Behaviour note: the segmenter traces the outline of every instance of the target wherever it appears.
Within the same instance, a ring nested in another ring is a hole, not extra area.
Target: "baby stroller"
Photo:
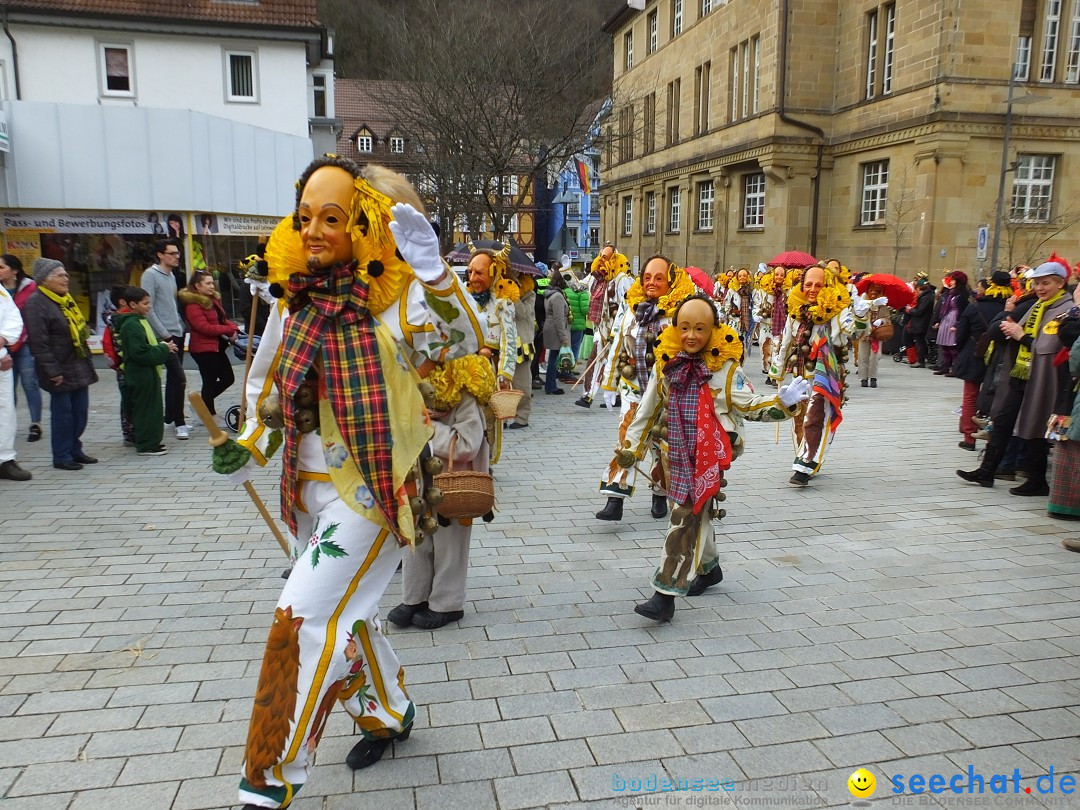
[[[240,414],[241,410],[239,405],[234,405],[228,409],[225,415],[225,420],[227,428],[233,432],[238,434],[240,427]],[[246,356],[248,341],[248,336],[242,329],[238,334],[236,340],[233,345],[232,350],[235,357],[242,361],[246,360]],[[260,338],[257,334],[253,339],[252,348],[253,353],[258,347],[260,342]],[[246,395],[242,389],[241,396]]]

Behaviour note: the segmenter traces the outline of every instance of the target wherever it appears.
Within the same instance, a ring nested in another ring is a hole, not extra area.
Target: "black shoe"
[[[653,596],[648,601],[635,606],[634,612],[652,620],[660,622],[671,622],[675,609],[675,597],[655,591]]]
[[[42,428],[37,424],[32,424],[29,429],[28,442],[36,442],[42,438]]]
[[[17,464],[15,460],[10,460],[0,464],[0,479],[4,479],[16,481],[26,481],[32,479],[32,473],[23,469]]]
[[[688,590],[687,596],[696,596],[702,594],[705,590],[714,585],[720,583],[723,579],[723,572],[718,564],[714,569],[706,574],[700,575],[694,580]]]
[[[354,746],[347,756],[346,764],[354,770],[359,770],[370,766],[378,762],[387,748],[394,742],[407,740],[411,733],[412,723],[395,736],[388,737],[383,739],[362,740]]]
[[[796,486],[803,487],[807,486],[810,480],[811,476],[804,472],[794,472],[789,481],[789,483]]]
[[[556,388],[552,390],[545,390],[545,393],[549,395],[561,395],[566,394],[564,390],[560,388]]]
[[[976,451],[976,446],[975,442],[969,442],[962,441],[958,443],[958,447],[970,451]]]
[[[668,511],[667,504],[667,497],[663,495],[652,494],[651,514],[654,518],[661,519],[667,516]]]
[[[530,427],[529,425],[515,422],[510,422],[506,427],[506,429],[513,430],[521,429]]]
[[[423,610],[427,610],[428,604],[425,600],[424,602],[414,605],[402,603],[397,606],[387,614],[388,621],[401,628],[406,628],[412,626],[412,620],[415,614]]]
[[[942,369],[937,369],[932,373],[936,376],[944,376],[948,373],[946,370]]]
[[[861,382],[861,387],[865,388],[869,387],[869,383],[868,379],[863,379]]]
[[[1049,486],[1044,482],[1035,482],[1028,480],[1021,485],[1009,489],[1009,494],[1020,496],[1045,496],[1049,495]]]
[[[283,579],[288,580],[291,574],[291,568],[287,569],[284,569],[280,576]]]
[[[412,618],[412,625],[419,628],[432,630],[440,628],[451,622],[460,620],[464,617],[464,612],[459,610],[457,611],[443,612],[435,611],[425,607],[425,608],[416,612]]]
[[[82,470],[83,465],[74,461],[69,461],[65,462],[54,462],[53,467],[57,469],[72,471]]]
[[[870,387],[873,388],[877,388],[877,379],[875,378],[871,378],[870,381]]]
[[[94,464],[98,463],[98,459],[88,456],[84,454],[79,455],[74,457],[74,461],[83,465]]]
[[[594,516],[598,519],[608,521],[622,521],[624,498],[609,497],[604,508]]]
[[[956,470],[956,474],[964,480],[971,483],[977,483],[981,486],[989,488],[993,487],[995,476],[985,472],[980,468],[972,471]]]
[[[574,404],[578,406],[586,408],[590,408],[592,403],[591,398],[583,396],[576,400]]]
[[[601,401],[600,405],[599,403],[599,408],[602,409],[607,409],[608,407],[606,401]]]
[[[615,400],[614,407],[619,408],[621,407],[621,395],[618,395]]]

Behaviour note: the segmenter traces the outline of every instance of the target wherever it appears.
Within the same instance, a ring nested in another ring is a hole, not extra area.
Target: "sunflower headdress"
[[[805,271],[798,268],[792,268],[788,270],[784,280],[784,292],[789,292],[798,285],[801,281],[802,276]]]
[[[398,255],[396,245],[388,226],[392,218],[390,212],[392,200],[372,187],[363,177],[355,177],[347,230],[352,242],[356,277],[367,284],[369,289],[367,307],[372,314],[380,314],[398,299],[413,274],[411,269]],[[299,273],[310,273],[299,231],[299,223],[293,214],[282,219],[271,234],[265,250],[269,283],[286,289],[291,275]]]
[[[697,293],[698,289],[684,269],[670,262],[668,270],[670,289],[669,293],[657,300],[657,307],[662,316],[671,316],[678,304],[688,297]],[[636,310],[637,305],[648,300],[640,277],[634,281],[626,295],[626,299],[631,311]]]
[[[630,272],[630,266],[627,257],[616,250],[608,261],[601,263],[604,273],[604,280],[609,282],[615,279],[622,274]]]
[[[772,294],[775,290],[775,278],[770,272],[759,277],[757,281],[758,288],[763,292],[767,294]]]
[[[788,311],[793,313],[800,311],[802,307],[809,305],[808,315],[814,324],[825,324],[852,304],[851,296],[845,285],[841,284],[835,275],[829,270],[824,268],[825,282],[816,302],[811,306],[800,285],[793,288],[788,295]]]

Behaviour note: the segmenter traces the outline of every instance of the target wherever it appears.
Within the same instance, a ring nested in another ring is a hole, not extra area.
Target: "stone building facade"
[[[837,256],[853,268],[910,274],[927,269],[934,277],[954,267],[989,273],[1011,66],[1017,64],[1011,127],[998,264],[1031,262],[1055,249],[1068,257],[1080,244],[1080,0],[638,0],[621,8],[604,24],[614,42],[614,109],[607,126],[602,204],[604,237],[642,260],[656,251],[709,270],[755,265],[786,249],[807,250],[822,258]]]

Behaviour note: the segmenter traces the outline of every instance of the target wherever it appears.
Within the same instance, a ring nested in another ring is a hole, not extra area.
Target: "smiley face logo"
[[[847,782],[850,793],[857,798],[866,798],[872,795],[876,788],[876,780],[873,774],[864,768],[861,768],[851,774]]]

